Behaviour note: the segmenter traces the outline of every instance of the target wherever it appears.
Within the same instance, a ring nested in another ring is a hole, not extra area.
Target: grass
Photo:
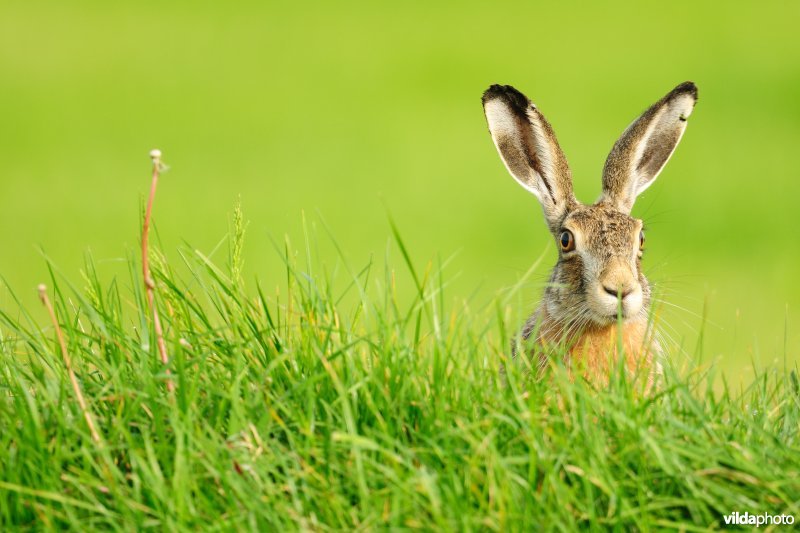
[[[244,225],[237,209],[224,266],[200,253],[183,248],[179,269],[151,250],[150,262],[169,355],[168,372],[159,357],[138,259],[129,259],[130,281],[101,282],[91,257],[87,258],[82,288],[73,285],[50,264],[49,293],[86,406],[100,433],[94,439],[71,382],[51,323],[38,323],[23,307],[0,314],[0,529],[321,530],[422,529],[457,530],[604,529],[723,528],[723,516],[734,511],[800,516],[800,389],[795,371],[761,371],[746,389],[714,391],[712,369],[667,367],[659,392],[645,397],[617,374],[603,390],[566,379],[565,369],[554,366],[546,380],[524,380],[521,365],[511,365],[506,387],[497,373],[513,330],[513,290],[478,310],[469,302],[454,305],[445,297],[446,277],[440,263],[416,270],[397,229],[392,230],[403,261],[396,272],[390,255],[353,269],[341,254],[331,266],[312,251],[315,237],[307,235],[303,254],[287,240],[276,248],[287,275],[279,290],[244,286],[241,260]],[[412,299],[399,297],[408,274]]]
[[[159,187],[158,210],[171,216],[159,229],[163,250],[171,253],[187,238],[200,250],[209,250],[226,234],[226,215],[240,194],[250,223],[244,275],[272,285],[284,276],[266,235],[302,235],[299,211],[322,212],[356,265],[384,247],[387,235],[384,205],[388,205],[416,258],[458,255],[447,278],[449,294],[489,299],[497,288],[512,284],[546,248],[545,265],[555,263],[557,251],[543,221],[540,204],[508,175],[489,136],[479,97],[491,83],[512,84],[531,98],[550,121],[573,170],[576,198],[590,203],[599,197],[601,169],[613,143],[634,118],[678,83],[693,79],[701,95],[683,140],[656,183],[636,201],[634,215],[645,220],[650,248],[644,262],[648,279],[673,285],[670,302],[685,308],[669,317],[677,338],[695,336],[693,314],[707,313],[705,352],[733,375],[755,358],[780,365],[787,308],[791,327],[800,324],[800,245],[785,228],[797,227],[800,188],[795,153],[800,143],[799,3],[792,0],[646,3],[627,0],[594,3],[510,1],[489,10],[485,1],[384,3],[355,0],[307,3],[287,2],[100,2],[96,0],[0,1],[0,165],[0,197],[9,199],[0,210],[0,272],[28,308],[39,307],[34,287],[42,281],[39,244],[67,274],[75,275],[83,265],[82,250],[91,249],[103,276],[125,278],[124,263],[114,261],[136,246],[137,204],[146,150],[160,146],[173,169]],[[800,327],[789,328],[789,346],[800,346]],[[0,289],[0,308],[15,305]],[[545,267],[530,279],[547,282]]]

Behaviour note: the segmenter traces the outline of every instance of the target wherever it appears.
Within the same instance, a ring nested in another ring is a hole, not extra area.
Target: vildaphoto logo
[[[791,525],[795,523],[795,519],[793,515],[780,514],[772,515],[766,513],[756,514],[752,514],[748,512],[741,513],[737,511],[724,516],[723,517],[725,525],[747,525],[759,527],[763,525]]]

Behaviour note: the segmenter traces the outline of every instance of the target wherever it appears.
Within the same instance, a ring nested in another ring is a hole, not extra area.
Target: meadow
[[[111,529],[162,528],[232,527],[506,529],[517,524],[654,528],[689,523],[715,529],[730,510],[798,513],[797,453],[800,272],[799,210],[800,74],[799,5],[790,1],[651,4],[615,2],[509,3],[491,10],[482,2],[378,4],[349,1],[333,3],[13,2],[0,5],[0,358],[0,524],[42,529],[89,525]],[[570,162],[578,198],[588,203],[599,195],[601,165],[618,134],[646,107],[685,79],[697,83],[701,95],[683,140],[658,181],[637,202],[633,214],[646,222],[648,247],[643,266],[656,291],[659,322],[670,344],[669,370],[659,396],[645,399],[621,379],[604,391],[566,380],[558,367],[550,381],[500,385],[496,374],[512,337],[536,303],[557,254],[537,202],[507,175],[489,138],[479,96],[492,83],[511,83],[530,96],[549,119]],[[173,392],[156,353],[138,252],[151,149],[157,146],[170,168],[160,179],[152,237],[158,304],[165,322]],[[45,282],[88,404],[79,406],[47,312],[36,293]],[[90,410],[99,428],[96,439],[84,421]]]
[[[405,530],[637,530],[704,530],[724,528],[726,517],[737,511],[794,521],[800,512],[800,385],[796,372],[761,372],[744,390],[726,386],[714,393],[714,371],[698,366],[677,368],[668,361],[656,391],[645,393],[619,368],[611,372],[608,387],[570,380],[564,367],[554,363],[544,379],[531,379],[524,362],[509,365],[506,332],[518,286],[486,310],[445,304],[442,264],[416,269],[398,232],[394,233],[400,268],[414,279],[410,287],[397,281],[397,269],[386,257],[355,267],[342,258],[331,273],[320,264],[312,238],[298,253],[286,242],[281,256],[286,276],[284,290],[271,296],[241,280],[242,217],[236,214],[224,264],[215,264],[198,251],[182,250],[188,278],[181,278],[156,250],[150,254],[158,312],[164,325],[166,365],[158,359],[159,338],[137,260],[131,258],[129,284],[101,284],[90,261],[85,266],[85,290],[76,289],[54,272],[49,287],[40,286],[43,305],[52,311],[52,327],[41,327],[25,312],[18,320],[2,311],[0,435],[0,527],[27,530]],[[415,295],[406,306],[396,296],[403,290]],[[348,294],[359,303],[341,308]],[[505,378],[496,370],[506,363]]]

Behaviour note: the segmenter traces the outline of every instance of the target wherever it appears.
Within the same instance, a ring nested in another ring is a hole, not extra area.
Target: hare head
[[[573,193],[571,171],[549,123],[529,99],[511,86],[492,85],[484,94],[482,101],[492,139],[509,173],[541,202],[548,227],[556,241],[559,257],[537,315],[547,317],[563,331],[567,325],[579,322],[584,325],[600,327],[616,323],[620,314],[623,321],[646,319],[651,290],[641,271],[641,259],[644,241],[641,221],[630,216],[635,198],[652,184],[674,151],[683,134],[697,98],[697,89],[693,83],[686,82],[679,85],[648,109],[624,131],[607,158],[602,175],[602,195],[592,206],[579,203]]]

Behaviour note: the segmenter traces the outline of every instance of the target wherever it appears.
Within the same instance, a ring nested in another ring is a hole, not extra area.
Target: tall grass
[[[170,360],[167,368],[160,361],[138,259],[129,259],[130,279],[101,283],[91,257],[87,259],[80,288],[50,269],[49,294],[80,386],[101,435],[94,440],[69,379],[52,324],[37,322],[25,308],[0,309],[0,529],[297,530],[385,529],[506,530],[601,528],[722,528],[722,516],[734,511],[800,514],[800,389],[795,372],[762,371],[747,389],[713,391],[713,371],[667,369],[657,393],[643,396],[619,375],[603,390],[567,379],[565,369],[554,366],[544,380],[527,379],[521,365],[510,365],[506,387],[498,374],[515,327],[507,293],[483,309],[444,297],[447,276],[438,262],[416,270],[397,229],[392,230],[402,260],[397,269],[390,255],[355,268],[340,254],[332,268],[313,253],[313,235],[299,254],[288,239],[276,248],[276,259],[285,262],[285,280],[247,286],[241,276],[242,216],[237,209],[224,266],[189,248],[180,251],[181,267],[175,269],[161,254],[151,251],[151,267]],[[412,298],[397,297],[406,292],[399,275],[410,277]]]

